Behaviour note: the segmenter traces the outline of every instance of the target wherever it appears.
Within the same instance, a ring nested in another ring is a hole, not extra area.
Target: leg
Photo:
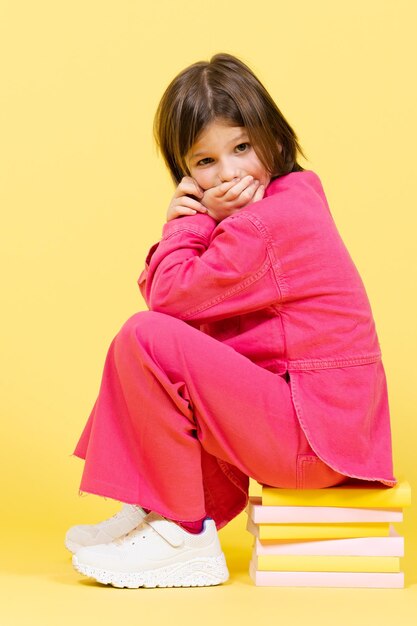
[[[197,520],[209,514],[220,529],[246,506],[249,475],[262,484],[296,488],[297,455],[307,445],[294,411],[287,382],[281,377],[259,367],[231,348],[173,317],[149,311],[135,315],[126,322],[111,344],[105,364],[100,394],[74,454],[86,460],[81,486],[81,490],[114,498],[129,503],[138,503],[173,520]]]

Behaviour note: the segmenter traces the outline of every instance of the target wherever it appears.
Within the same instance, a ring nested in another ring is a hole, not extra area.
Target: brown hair
[[[157,144],[176,184],[189,172],[184,159],[201,132],[215,119],[227,120],[232,126],[244,126],[259,158],[272,177],[276,177],[295,171],[304,171],[297,161],[297,152],[306,158],[294,132],[262,84],[244,63],[232,55],[222,53],[214,55],[208,63],[203,61],[192,64],[184,70],[170,83],[162,97],[157,110],[154,123],[154,133]]]

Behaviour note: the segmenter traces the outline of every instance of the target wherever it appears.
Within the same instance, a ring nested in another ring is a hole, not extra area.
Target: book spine
[[[395,488],[366,488],[362,487],[352,488],[341,487],[335,488],[306,490],[282,489],[267,487],[262,488],[262,504],[266,506],[320,506],[358,508],[401,508],[411,505],[411,491],[408,483],[399,483]]]
[[[353,523],[351,524],[275,524],[259,525],[259,539],[264,540],[291,539],[332,539],[343,538],[366,537],[380,537],[389,535],[389,523],[378,523],[360,524]]]
[[[346,556],[389,556],[404,557],[404,537],[400,536],[390,536],[388,537],[373,537],[346,539],[324,540],[307,540],[303,541],[295,540],[284,540],[272,542],[266,542],[262,543],[257,537],[255,540],[255,550],[257,555],[306,555],[319,556],[323,555]]]
[[[396,522],[398,523],[403,521],[403,513],[401,509],[381,509],[359,508],[333,507],[273,506],[264,506],[250,502],[247,508],[247,513],[254,523],[299,523],[303,522],[318,523],[362,522],[366,523],[373,522]]]
[[[250,575],[256,586],[304,587],[374,588],[404,588],[404,576],[403,572],[391,573],[323,572],[266,572],[257,570],[251,562]]]
[[[266,571],[287,571],[306,572],[366,572],[370,573],[375,572],[387,573],[400,572],[400,561],[398,557],[379,557],[343,556],[310,556],[294,555],[290,556],[286,555],[258,555],[254,554],[252,558],[257,570]]]

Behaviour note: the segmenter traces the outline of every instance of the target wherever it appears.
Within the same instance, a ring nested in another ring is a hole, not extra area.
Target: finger
[[[265,189],[264,185],[260,184],[253,197],[252,202],[256,202],[262,200],[264,196]]]
[[[178,211],[178,215],[194,215],[198,212],[196,210],[188,208],[189,207],[180,207]]]
[[[177,202],[179,203],[174,206],[182,207],[181,206],[194,209],[198,211],[200,211],[205,212],[206,208],[194,197],[193,197],[186,195],[180,198]]]
[[[181,197],[187,195],[195,196],[197,198],[201,198],[203,195],[203,191],[191,177],[184,177],[179,184],[176,189],[174,195],[175,198]]]
[[[247,188],[256,184],[256,188],[259,184],[259,182],[254,180],[253,176],[248,175],[240,180],[232,187],[225,193],[225,200],[234,200],[238,198]]]
[[[199,185],[195,179],[192,179],[193,181],[194,186],[196,190],[196,193],[193,195],[196,195],[198,197],[202,197],[204,194],[204,189]]]
[[[204,190],[193,177],[189,176],[185,176],[187,177],[183,177],[182,181],[183,181],[188,185],[192,185],[193,187],[192,195],[195,195],[199,197],[203,195],[204,191]]]
[[[236,206],[241,207],[253,201],[253,198],[259,186],[259,181],[255,181],[244,189],[238,197],[232,201],[233,205]]]
[[[236,177],[230,181],[225,182],[214,186],[209,188],[204,191],[204,194],[208,194],[208,196],[216,198],[220,198],[224,196],[226,192],[230,190],[240,179]]]
[[[223,195],[226,193],[238,183],[241,179],[237,177],[235,177],[231,181],[227,181],[223,183],[222,183],[214,188],[211,189],[215,190],[214,189],[218,192],[217,195]]]
[[[185,207],[177,207],[173,210],[169,211],[168,210],[167,221],[170,221],[178,217],[185,216],[190,216],[198,214],[196,210]]]

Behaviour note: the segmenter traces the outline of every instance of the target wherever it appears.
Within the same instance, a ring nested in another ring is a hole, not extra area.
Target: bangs
[[[215,120],[221,120],[232,126],[244,126],[244,119],[236,103],[228,93],[215,87],[211,87],[207,84],[199,85],[195,83],[187,93],[182,105],[172,114],[172,150],[175,155],[175,160],[177,164],[183,175],[189,174],[185,158],[204,130]]]
[[[232,55],[219,54],[214,56],[210,62],[198,62],[185,69],[170,83],[161,100],[156,113],[154,127],[155,138],[175,183],[178,184],[184,175],[190,175],[185,160],[191,148],[203,130],[215,120],[221,120],[232,126],[244,127],[259,158],[272,177],[289,173],[295,167],[302,169],[296,162],[297,151],[304,155],[294,132],[264,87],[248,67]]]

